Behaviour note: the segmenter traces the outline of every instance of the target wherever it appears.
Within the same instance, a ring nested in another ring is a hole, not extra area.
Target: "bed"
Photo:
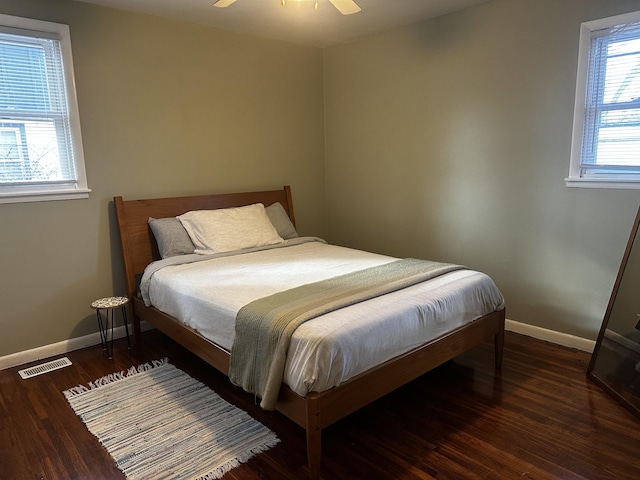
[[[190,275],[208,277],[203,265],[213,261],[218,269],[224,266],[233,275],[246,259],[266,265],[276,265],[291,252],[296,252],[298,260],[308,264],[307,255],[317,255],[318,251],[340,256],[348,249],[327,245],[318,239],[292,238],[275,247],[250,249],[246,253],[216,256],[210,260],[163,268],[159,246],[148,219],[174,219],[190,212],[219,210],[261,204],[268,208],[278,206],[284,211],[291,226],[296,227],[290,186],[278,190],[135,200],[113,197],[121,243],[128,296],[132,303],[135,340],[141,340],[141,321],[145,321],[187,348],[226,375],[230,374],[232,332],[224,333],[224,327],[206,328],[205,324],[192,322],[193,317],[202,318],[204,305],[189,307],[189,312],[196,312],[182,319],[181,303],[162,290],[164,274],[149,273],[155,266],[159,272],[190,271]],[[341,376],[331,376],[327,381],[309,380],[308,368],[292,373],[289,362],[285,367],[285,377],[276,392],[274,408],[306,430],[309,476],[313,479],[320,478],[321,430],[391,391],[486,340],[494,341],[496,370],[501,368],[504,337],[505,312],[500,293],[489,290],[486,294],[474,287],[471,293],[451,293],[466,302],[483,304],[481,313],[466,313],[468,320],[433,332],[430,337],[416,345],[407,343],[377,359],[370,359]],[[478,272],[456,269],[434,279],[369,300],[321,316],[300,326],[293,334],[290,347],[292,352],[305,351],[302,333],[298,339],[298,331],[308,332],[315,328],[330,328],[334,325],[357,322],[354,309],[363,308],[371,301],[384,303],[372,304],[365,317],[384,310],[390,305],[402,305],[406,294],[433,282],[448,293],[455,281],[470,284],[478,278],[485,283],[493,283]],[[390,257],[355,253],[365,266],[373,268],[391,262]],[[229,309],[234,314],[239,304],[262,294],[243,291]],[[282,270],[276,270],[270,278],[280,278]],[[225,316],[222,307],[212,317]],[[346,343],[346,351],[359,345]],[[374,338],[364,338],[360,341],[375,342]],[[463,306],[461,312],[477,307]],[[243,286],[255,280],[242,280]],[[354,322],[345,322],[344,318],[354,318]],[[219,330],[223,332],[220,338],[214,336]]]

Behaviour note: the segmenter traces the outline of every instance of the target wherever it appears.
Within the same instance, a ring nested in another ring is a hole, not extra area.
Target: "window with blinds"
[[[577,186],[640,188],[640,15],[635,13],[582,24],[574,122],[573,141],[570,175],[567,184],[583,183]]]
[[[69,28],[64,25],[4,15],[0,15],[0,202],[14,202],[77,198],[86,198],[88,194],[74,85]]]

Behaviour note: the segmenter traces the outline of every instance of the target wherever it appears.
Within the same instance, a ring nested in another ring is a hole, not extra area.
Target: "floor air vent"
[[[22,379],[26,379],[68,366],[72,365],[71,361],[66,357],[58,359],[38,365],[25,369],[21,370],[18,372]]]

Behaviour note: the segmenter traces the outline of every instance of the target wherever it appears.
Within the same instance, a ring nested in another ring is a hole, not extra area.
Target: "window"
[[[90,191],[87,186],[77,104],[74,83],[69,28],[65,25],[4,15],[0,15],[0,203],[87,198]]]
[[[640,12],[583,23],[581,29],[570,173],[566,181],[568,186],[581,186],[607,188],[640,188]]]

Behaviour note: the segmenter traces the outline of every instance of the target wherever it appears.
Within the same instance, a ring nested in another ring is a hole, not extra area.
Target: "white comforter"
[[[372,367],[484,315],[503,308],[503,297],[489,276],[472,270],[459,270],[411,287],[332,312],[305,323],[296,330],[291,341],[284,377],[286,384],[303,397],[309,392],[327,390]],[[284,247],[210,259],[205,261],[155,268],[143,277],[145,301],[180,320],[229,352],[233,343],[235,317],[240,308],[253,300],[293,287],[393,261],[395,258],[317,242],[307,242]]]

